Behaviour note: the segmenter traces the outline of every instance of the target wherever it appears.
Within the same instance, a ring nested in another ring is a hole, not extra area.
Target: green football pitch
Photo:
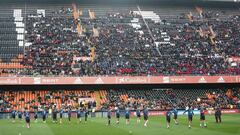
[[[179,125],[174,125],[174,121],[171,121],[171,127],[167,130],[166,125],[165,117],[161,116],[157,117],[150,117],[149,120],[148,127],[143,127],[143,119],[138,125],[135,118],[130,118],[130,125],[126,125],[124,118],[122,118],[119,125],[115,125],[115,118],[112,119],[112,124],[109,126],[106,125],[108,119],[104,118],[89,118],[88,123],[81,123],[77,124],[77,119],[72,119],[71,123],[68,122],[67,119],[64,119],[63,124],[56,123],[52,123],[51,119],[48,119],[47,123],[43,123],[40,119],[36,124],[32,119],[31,122],[31,128],[27,129],[24,121],[16,121],[14,124],[10,119],[0,120],[0,135],[240,135],[240,114],[234,115],[223,115],[222,120],[224,121],[220,124],[216,124],[213,116],[206,116],[207,122],[207,128],[200,128],[199,123],[199,116],[195,116],[193,120],[193,124],[191,129],[188,128],[187,120],[186,116],[179,116]]]

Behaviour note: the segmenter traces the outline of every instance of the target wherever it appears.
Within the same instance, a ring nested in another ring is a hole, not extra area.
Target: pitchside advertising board
[[[238,109],[224,109],[220,111],[223,113],[221,114],[239,114],[240,112],[240,110]],[[166,115],[166,111],[149,111],[149,116],[164,116]],[[215,111],[213,110],[206,110],[205,113],[207,115],[214,115],[215,113]],[[187,113],[183,114],[185,110],[179,110],[178,113],[178,115],[187,115]],[[200,115],[200,110],[193,110],[195,116],[196,115]],[[136,116],[136,113],[135,112],[131,112],[132,117],[133,116]]]
[[[112,76],[110,77],[106,76],[102,76],[100,77],[0,77],[0,85],[48,85],[69,84],[75,85],[88,84],[93,84],[91,85],[98,84],[191,84],[212,83],[240,83],[240,76]]]

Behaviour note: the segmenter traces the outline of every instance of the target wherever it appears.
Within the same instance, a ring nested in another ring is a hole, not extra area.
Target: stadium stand
[[[95,91],[85,90],[57,90],[51,91],[47,90],[41,91],[36,90],[26,91],[0,91],[0,104],[1,112],[8,112],[12,109],[19,110],[26,108],[28,108],[32,111],[35,109],[41,110],[43,108],[51,108],[55,106],[59,109],[63,106],[70,106],[73,108],[79,107],[80,102],[86,102],[87,105],[89,102],[81,99],[90,98],[94,100],[89,101],[92,107],[96,108],[98,110],[102,110],[106,109],[110,106],[114,107],[117,106],[122,109],[129,107],[134,110],[138,107],[145,105],[148,105],[150,109],[155,110],[164,110],[176,107],[180,109],[184,109],[188,105],[192,106],[196,108],[203,106],[206,108],[213,108],[217,106],[223,109],[231,109],[240,107],[239,105],[240,93],[239,89],[235,88],[231,89],[152,89],[146,90],[124,89],[116,89]],[[97,99],[97,93],[99,93],[99,99]]]
[[[95,97],[94,93],[90,91],[78,90],[69,91],[65,90],[55,91],[49,91],[45,90],[47,91],[1,91],[0,98],[1,103],[0,104],[1,112],[6,112],[11,110],[12,109],[21,111],[26,108],[29,108],[30,111],[34,111],[36,109],[47,108],[51,108],[55,106],[59,109],[63,106],[70,106],[75,107],[79,106],[79,102],[87,102],[85,101],[80,101],[80,98],[81,99],[90,98],[95,99]],[[93,101],[88,101],[90,102],[92,106],[96,107],[96,103],[93,99]]]
[[[35,75],[54,76],[58,75],[71,76],[76,76],[117,75],[130,75],[134,76],[159,75],[239,75],[239,46],[239,14],[234,10],[209,10],[198,7],[191,9],[178,9],[174,10],[166,9],[142,9],[135,7],[130,7],[118,9],[101,9],[94,7],[83,7],[76,5],[74,6],[64,7],[52,10],[47,9],[37,13],[28,8],[26,20],[25,55],[22,54],[24,48],[17,46],[18,42],[16,38],[15,26],[13,18],[1,18],[1,32],[3,40],[1,40],[1,66],[4,73],[14,73],[14,75]],[[4,62],[12,60],[17,62],[12,65]],[[3,46],[7,44],[7,48]],[[16,57],[20,59],[12,59]],[[11,23],[7,22],[8,19]]]
[[[108,90],[106,96],[108,100],[103,104],[103,108],[104,106],[106,107],[110,105],[116,106],[120,106],[124,107],[129,106],[135,109],[140,106],[146,105],[147,104],[151,109],[156,110],[163,110],[170,109],[174,107],[176,107],[180,109],[184,109],[187,106],[192,106],[195,108],[199,108],[197,107],[203,106],[207,108],[214,108],[215,106],[219,106],[222,108],[237,108],[239,103],[239,91],[230,89],[226,90],[220,89],[165,89],[143,90],[132,90],[127,89],[127,90]]]

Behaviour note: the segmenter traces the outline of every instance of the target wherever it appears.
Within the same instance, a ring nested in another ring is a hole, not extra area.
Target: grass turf
[[[200,128],[199,123],[199,116],[195,116],[193,120],[193,124],[191,129],[188,129],[187,119],[186,116],[179,116],[178,121],[179,119],[179,125],[175,125],[172,119],[171,124],[170,130],[166,128],[166,122],[165,117],[161,116],[157,117],[150,117],[149,120],[148,127],[143,127],[143,119],[140,124],[137,124],[135,117],[130,119],[130,125],[125,125],[125,119],[122,117],[119,125],[115,124],[116,119],[112,117],[112,123],[110,126],[106,126],[107,120],[106,118],[89,118],[88,122],[86,123],[83,122],[77,125],[77,119],[72,119],[71,124],[65,119],[63,120],[63,124],[56,123],[52,123],[51,119],[47,119],[47,123],[43,123],[41,119],[36,123],[31,119],[31,128],[29,129],[26,128],[25,121],[21,121],[17,120],[13,124],[11,120],[4,119],[6,120],[0,120],[0,135],[160,135],[158,134],[165,135],[199,135],[235,135],[240,134],[240,117],[239,113],[234,115],[223,115],[222,120],[224,121],[220,124],[216,124],[213,116],[206,116],[207,122],[207,128]]]

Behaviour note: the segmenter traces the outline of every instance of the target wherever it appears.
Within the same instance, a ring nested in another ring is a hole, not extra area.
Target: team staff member
[[[221,121],[221,114],[222,116],[221,111],[221,110],[218,106],[215,110],[215,115],[216,123],[221,123],[222,119]]]

